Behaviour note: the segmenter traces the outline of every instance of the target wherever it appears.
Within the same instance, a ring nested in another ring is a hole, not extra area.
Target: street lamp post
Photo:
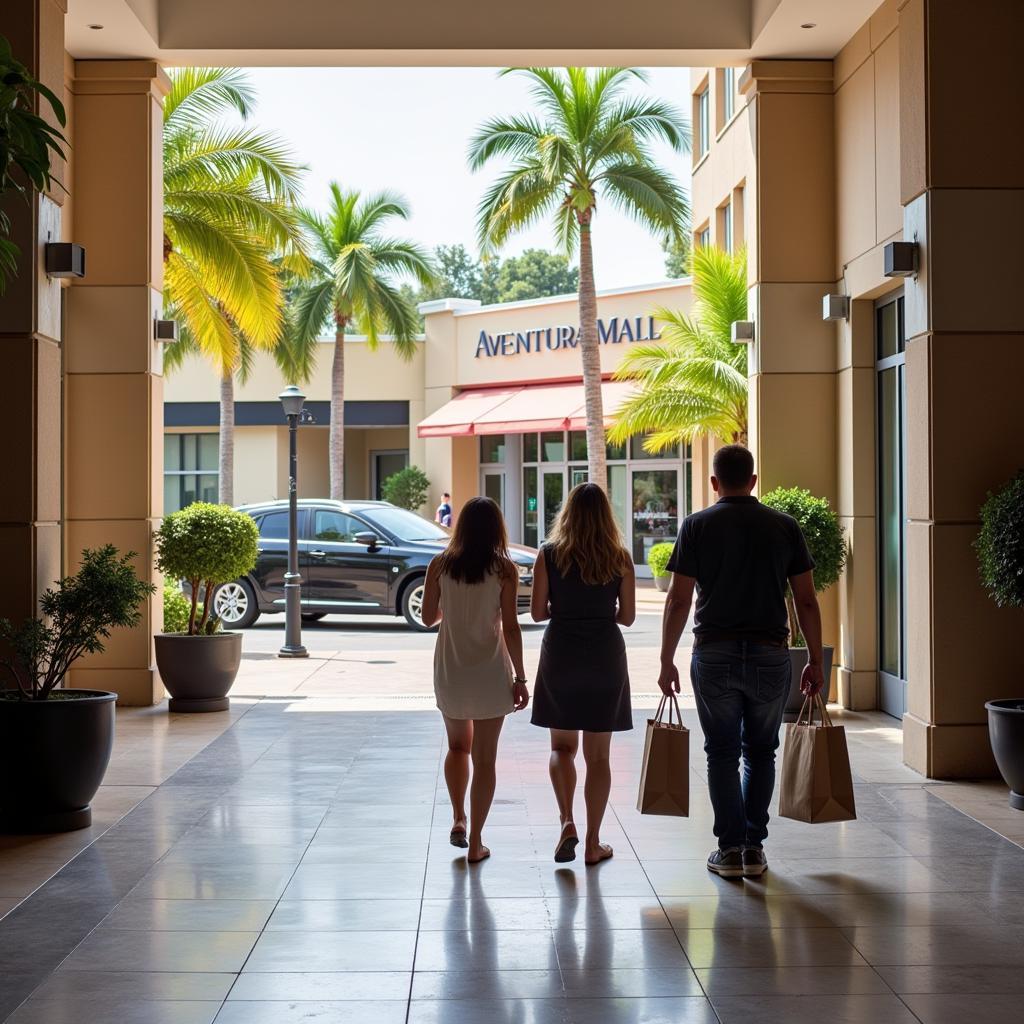
[[[308,653],[302,643],[301,634],[301,578],[298,567],[297,528],[297,426],[302,413],[305,396],[297,386],[291,384],[279,396],[288,422],[289,432],[289,508],[288,531],[288,567],[284,578],[285,608],[285,642],[279,652],[279,657],[296,658],[308,657]]]

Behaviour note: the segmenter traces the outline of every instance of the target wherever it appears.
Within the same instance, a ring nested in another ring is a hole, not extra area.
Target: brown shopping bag
[[[820,694],[805,700],[797,721],[786,725],[786,740],[782,764],[779,815],[810,823],[836,822],[856,819],[853,784],[844,728],[832,724]],[[816,726],[813,722],[815,707],[819,711],[821,723]]]
[[[671,695],[671,704],[667,695],[662,698],[654,718],[648,720],[647,725],[637,805],[637,810],[644,814],[680,816],[688,816],[689,794],[689,730],[682,724],[681,713],[675,696]],[[663,720],[667,706],[667,721]],[[676,720],[673,724],[673,707]]]

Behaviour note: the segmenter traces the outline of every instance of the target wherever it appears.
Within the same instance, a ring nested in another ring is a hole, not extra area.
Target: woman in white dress
[[[448,748],[444,769],[453,811],[451,845],[467,849],[468,862],[477,863],[491,854],[482,841],[482,830],[494,796],[497,744],[505,715],[526,707],[529,698],[523,660],[522,637],[517,615],[518,573],[507,552],[507,534],[499,506],[489,498],[477,497],[468,501],[459,514],[448,548],[429,563],[421,611],[424,624],[441,623],[434,656],[434,690],[447,732]],[[467,788],[470,792],[470,813],[467,826],[465,799]]]

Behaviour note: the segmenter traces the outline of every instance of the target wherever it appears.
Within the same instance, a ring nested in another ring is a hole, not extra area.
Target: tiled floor
[[[502,742],[498,793],[487,835],[494,858],[473,868],[447,842],[449,819],[440,767],[441,731],[435,713],[341,710],[329,699],[278,698],[237,705],[233,716],[193,716],[174,739],[174,719],[148,715],[150,730],[171,730],[146,754],[144,725],[131,737],[152,774],[115,826],[46,848],[51,877],[26,899],[15,881],[0,900],[0,1008],[0,1019],[17,1024],[289,1024],[300,1021],[364,1024],[630,1024],[855,1022],[944,1024],[976,1016],[989,1024],[1020,1020],[1024,981],[1024,851],[952,806],[994,803],[994,792],[927,785],[900,763],[895,723],[879,715],[844,715],[856,774],[859,821],[818,827],[774,819],[768,847],[772,869],[763,881],[723,881],[707,874],[703,860],[712,844],[699,738],[692,710],[691,818],[641,817],[634,807],[642,732],[637,730],[613,742],[614,791],[605,832],[617,855],[599,868],[553,864],[554,807],[546,776],[546,736],[520,715],[509,720]],[[11,875],[33,863],[23,844],[5,850]]]

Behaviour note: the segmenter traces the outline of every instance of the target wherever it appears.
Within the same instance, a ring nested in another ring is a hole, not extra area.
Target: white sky
[[[467,142],[479,124],[491,116],[527,111],[533,105],[525,79],[513,75],[500,79],[493,68],[290,68],[247,68],[259,96],[252,123],[285,139],[300,162],[308,166],[304,202],[315,208],[325,205],[329,180],[364,190],[394,189],[405,196],[412,206],[412,218],[403,225],[396,223],[392,232],[428,245],[461,243],[476,253],[475,213],[478,200],[498,167],[471,174],[466,165]],[[660,243],[628,218],[609,208],[599,208],[594,223],[596,284],[599,289],[641,284],[665,278],[664,259]],[[648,68],[649,86],[637,86],[675,104],[684,113],[689,94],[689,73],[686,68]],[[528,247],[555,248],[549,225],[541,224],[511,240],[502,255],[513,255]],[[682,186],[689,192],[690,158],[660,146],[655,152],[662,166],[676,173]]]

